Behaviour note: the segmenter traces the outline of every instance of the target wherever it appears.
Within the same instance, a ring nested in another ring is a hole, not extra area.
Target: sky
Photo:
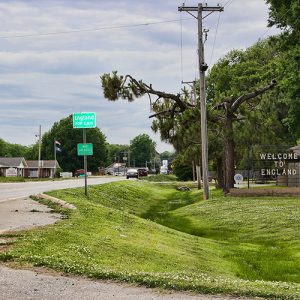
[[[11,1],[0,0],[0,137],[8,142],[29,145],[36,143],[39,124],[43,133],[50,130],[54,123],[75,112],[95,112],[97,117],[97,125],[111,144],[129,144],[132,139],[139,134],[146,133],[156,142],[158,152],[172,151],[172,146],[160,141],[160,135],[152,133],[149,100],[147,96],[130,103],[123,100],[109,102],[104,98],[100,81],[100,75],[116,70],[121,74],[129,74],[148,83],[152,83],[153,87],[167,92],[178,93],[183,88],[182,81],[191,81],[198,77],[197,54],[197,20],[185,12],[178,12],[178,8],[184,1],[186,6],[197,6],[197,1],[154,0],[150,1],[138,0],[105,0],[37,0]],[[209,29],[208,38],[205,44],[205,60],[210,67],[232,49],[245,49],[261,39],[279,32],[275,29],[267,29],[268,7],[263,0],[242,1],[238,0],[222,0],[218,2],[207,0],[208,6],[224,5],[224,11],[214,13],[203,20],[203,28]]]

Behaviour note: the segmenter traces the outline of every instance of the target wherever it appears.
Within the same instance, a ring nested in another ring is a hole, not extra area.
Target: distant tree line
[[[88,157],[88,171],[97,172],[99,168],[106,167],[117,162],[126,163],[127,166],[143,167],[147,165],[151,169],[160,164],[160,156],[156,151],[156,143],[146,134],[141,134],[133,138],[128,145],[112,144],[107,143],[106,137],[99,128],[87,129],[87,143],[93,143],[93,155]],[[49,131],[43,134],[41,148],[41,159],[46,160],[54,160],[56,150],[56,158],[60,165],[62,170],[72,172],[83,168],[83,157],[77,155],[77,144],[83,142],[83,133],[82,129],[74,129],[72,122],[72,115],[55,122]],[[23,157],[28,160],[37,160],[39,149],[38,143],[30,146],[25,146],[17,144],[13,144],[6,142],[0,138],[0,156],[5,157]],[[164,158],[168,152],[164,152]]]
[[[36,145],[26,146],[18,144],[11,143],[4,141],[1,137],[0,140],[0,156],[3,157],[24,157],[28,160],[32,160],[37,159],[38,155],[38,146]]]

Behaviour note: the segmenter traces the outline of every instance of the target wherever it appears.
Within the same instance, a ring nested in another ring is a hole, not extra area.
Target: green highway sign
[[[77,152],[78,156],[86,156],[84,155],[88,156],[93,155],[93,144],[89,143],[84,143],[86,144],[77,144]]]
[[[96,114],[93,112],[84,112],[80,113],[74,113],[73,116],[73,128],[95,128],[96,126]]]

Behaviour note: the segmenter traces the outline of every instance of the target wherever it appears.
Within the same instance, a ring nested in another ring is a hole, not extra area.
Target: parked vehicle
[[[137,180],[139,176],[138,171],[137,169],[128,169],[126,175],[126,177],[127,179],[132,178],[137,178]]]
[[[119,176],[124,176],[125,175],[124,172],[114,172],[114,174],[112,175]]]
[[[78,177],[86,175],[85,174],[85,170],[83,169],[78,169],[80,170],[76,170],[74,175],[76,176],[74,177]]]
[[[138,175],[141,176],[148,176],[148,172],[147,168],[138,168],[137,171],[138,171]]]

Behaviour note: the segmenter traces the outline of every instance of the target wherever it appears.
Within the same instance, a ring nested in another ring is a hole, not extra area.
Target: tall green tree
[[[180,180],[186,181],[194,179],[193,178],[192,166],[186,162],[186,159],[183,154],[182,156],[181,154],[176,157],[172,164],[173,170],[174,175]]]
[[[170,161],[174,160],[176,156],[176,152],[174,151],[165,151],[161,153],[160,154],[160,159],[162,160],[166,160]]]
[[[111,144],[107,144],[107,148],[108,152],[107,157],[107,165],[110,165],[115,162],[124,162],[123,158],[126,157],[128,160],[128,157],[129,145]]]
[[[233,52],[219,64],[224,70],[218,81],[210,84],[212,98],[209,103],[210,104],[208,117],[213,123],[218,125],[218,129],[223,134],[220,138],[222,139],[223,149],[218,151],[224,153],[222,157],[225,157],[225,191],[234,186],[233,180],[235,159],[234,154],[234,134],[233,123],[243,111],[242,107],[264,93],[275,85],[275,81],[271,81],[271,74],[261,74],[260,70],[261,62],[255,61],[255,55],[236,51]],[[105,97],[112,101],[121,98],[131,101],[144,95],[145,94],[158,96],[152,105],[152,109],[155,113],[149,117],[156,117],[151,128],[155,131],[160,130],[162,139],[173,144],[176,150],[185,152],[191,154],[191,151],[187,152],[187,149],[196,149],[192,143],[199,144],[200,131],[199,128],[199,106],[192,102],[186,90],[181,94],[172,94],[156,90],[151,86],[135,79],[131,75],[119,76],[115,71],[111,74],[104,74],[101,78]],[[196,150],[195,157],[200,153]],[[250,50],[251,53],[256,51]],[[259,75],[255,74],[259,71]]]
[[[7,143],[2,139],[0,137],[0,157],[4,157],[6,154],[6,147]]]
[[[289,107],[287,119],[285,119],[285,123],[289,128],[290,133],[299,138],[300,136],[300,74],[299,69],[300,71],[300,0],[266,0],[267,4],[269,4],[269,26],[276,26],[282,29],[282,33],[279,35],[271,39],[273,47],[279,49],[281,53],[280,57],[281,61],[279,68],[279,70],[282,76],[282,80],[280,86],[281,95]]]
[[[296,35],[300,34],[299,30],[300,30],[300,0],[266,0],[266,3],[270,5],[269,8],[269,26],[277,26],[282,29],[288,32],[288,34],[292,33]]]
[[[74,172],[75,170],[83,168],[83,157],[77,155],[77,143],[83,143],[83,129],[73,129],[72,117],[71,115],[66,118],[62,119],[58,122],[56,122],[48,132],[43,135],[42,142],[42,158],[52,160],[54,159],[54,141],[60,141],[62,151],[57,153],[56,157],[62,169],[66,171]],[[107,159],[107,149],[106,138],[99,128],[86,129],[87,143],[93,143],[93,155],[88,157],[88,171],[97,172],[99,167],[104,167]]]
[[[141,134],[137,136],[131,141],[130,150],[131,162],[137,167],[142,167],[146,166],[146,161],[148,165],[155,156],[156,152],[156,143],[146,134]]]
[[[26,159],[26,155],[29,150],[30,147],[19,144],[17,144],[9,143],[0,138],[0,156],[13,157],[25,157]]]
[[[39,148],[39,144],[38,142],[32,145],[28,146],[27,153],[26,151],[25,158],[28,160],[38,160]]]

